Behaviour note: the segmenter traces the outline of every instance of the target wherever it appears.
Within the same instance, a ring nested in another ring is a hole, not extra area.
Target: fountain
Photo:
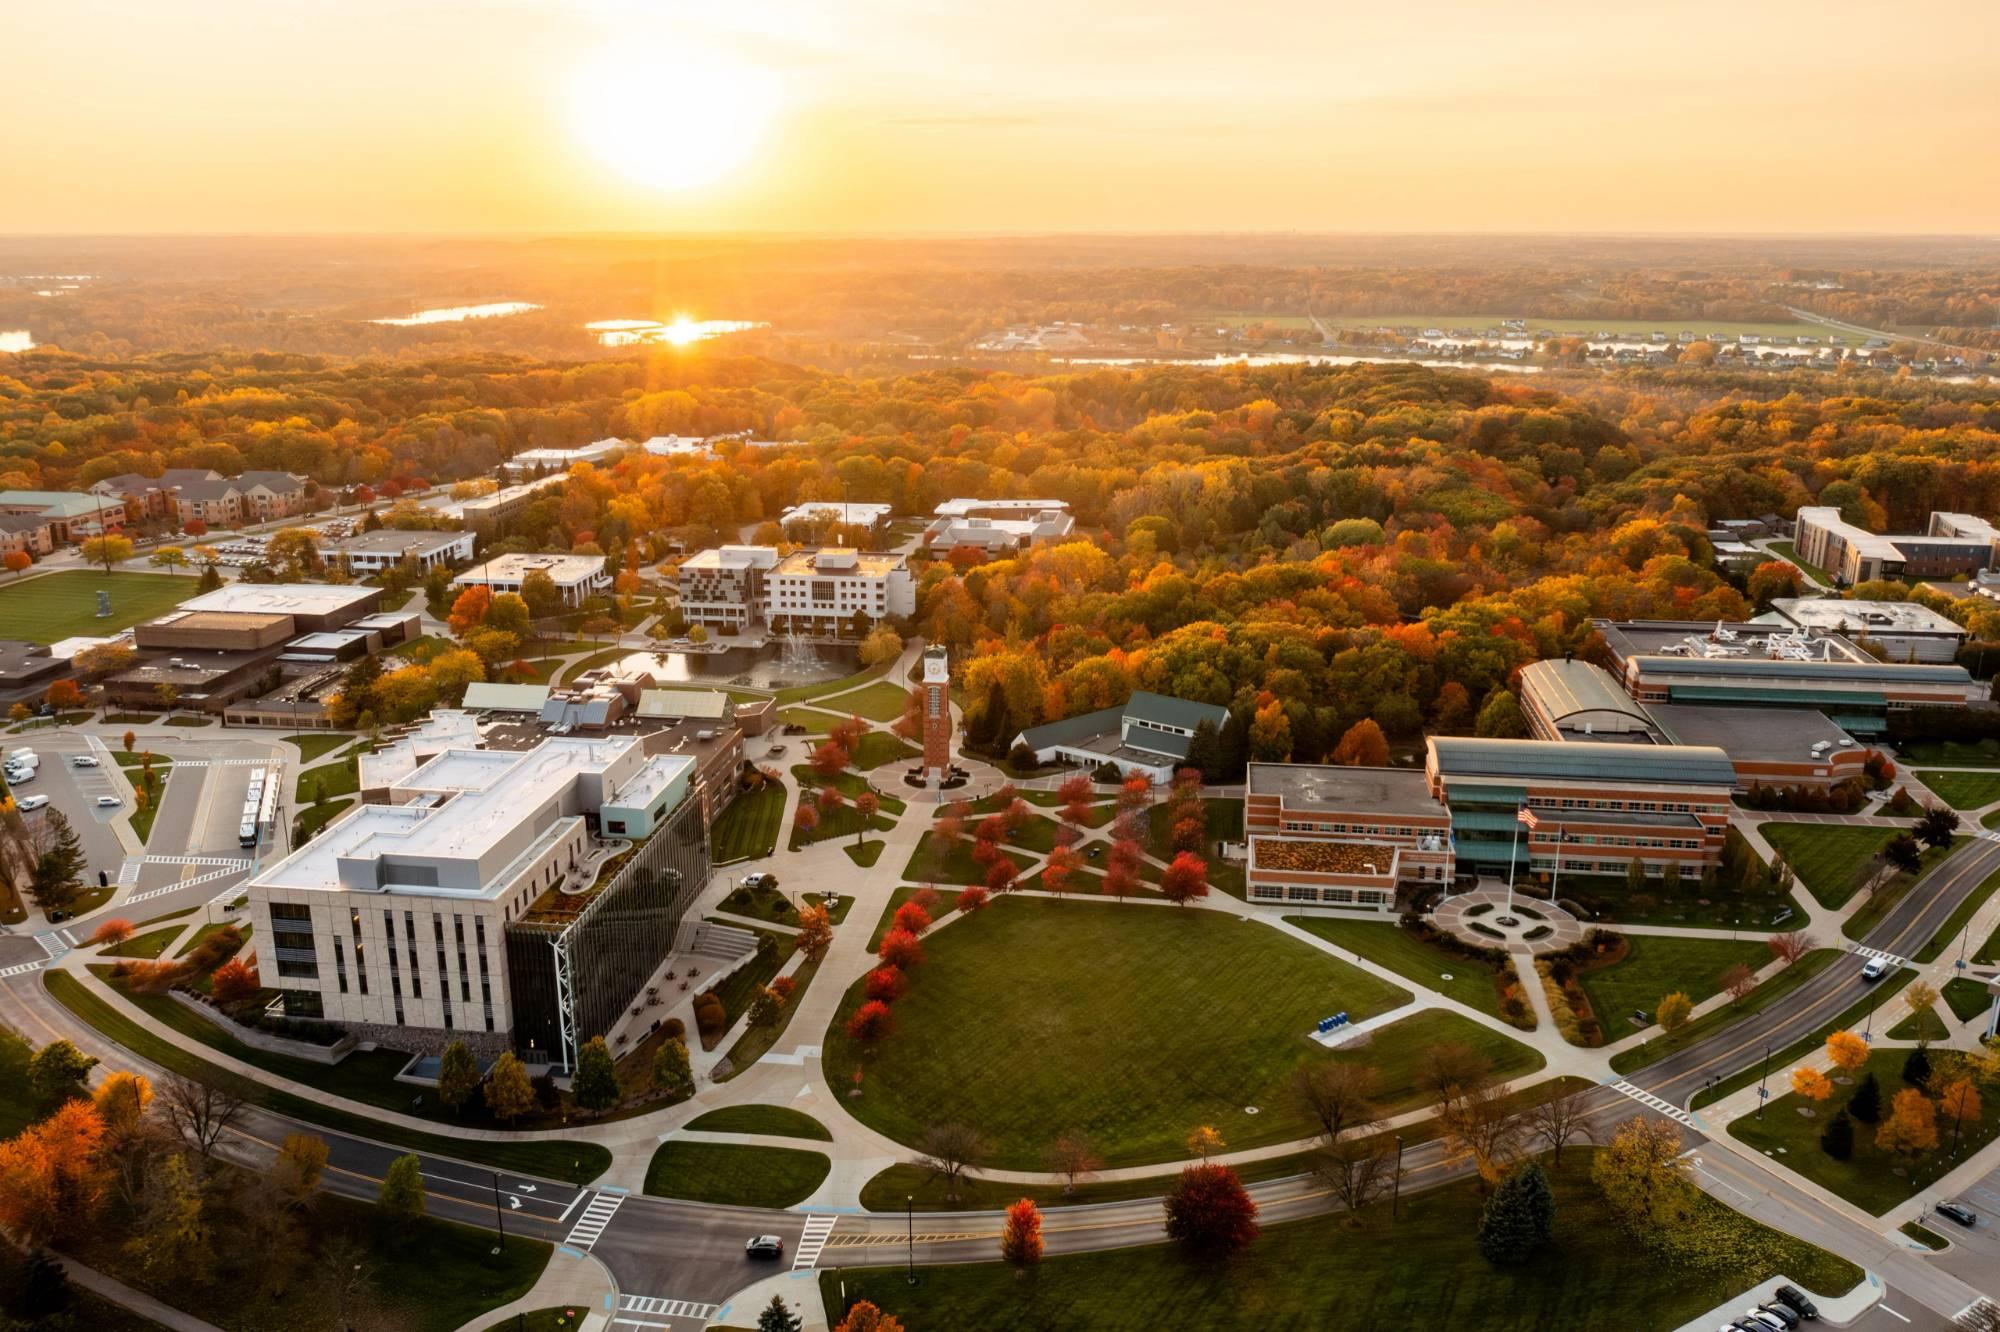
[[[788,624],[780,656],[780,669],[789,674],[795,672],[811,675],[823,672],[824,666],[816,648],[799,634],[794,624]]]

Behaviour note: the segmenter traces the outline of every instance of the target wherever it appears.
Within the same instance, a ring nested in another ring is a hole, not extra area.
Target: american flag
[[[1531,808],[1524,806],[1517,810],[1517,821],[1532,830],[1539,827],[1539,821],[1537,816]]]

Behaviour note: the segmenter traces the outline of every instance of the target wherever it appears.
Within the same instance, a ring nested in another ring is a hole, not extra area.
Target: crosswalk
[[[166,865],[188,865],[244,868],[251,863],[246,857],[203,855],[148,854],[140,858],[140,863]]]
[[[810,1270],[814,1268],[839,1219],[837,1215],[818,1214],[808,1216],[795,1255],[793,1270]]]
[[[1685,1126],[1694,1127],[1694,1119],[1689,1113],[1627,1081],[1620,1080],[1610,1084],[1613,1090]]]
[[[143,902],[206,883],[247,872],[252,864],[251,860],[234,857],[178,856],[147,856],[142,863],[151,864],[194,866],[214,866],[203,873],[131,894],[120,901],[122,906]],[[136,865],[132,870],[136,881]],[[125,877],[121,871],[121,883]]]
[[[1910,966],[1910,961],[1901,956],[1856,943],[1848,945],[1851,952],[1869,958],[1879,960],[1898,968]]]
[[[625,1200],[626,1195],[597,1191],[577,1218],[576,1222],[563,1243],[587,1252],[593,1247]]]
[[[619,1312],[624,1315],[634,1314],[673,1319],[687,1319],[705,1321],[713,1316],[719,1308],[716,1304],[666,1298],[626,1295],[621,1298]],[[646,1322],[639,1318],[619,1317],[613,1322],[645,1327],[664,1327],[665,1324]]]
[[[44,969],[48,964],[47,958],[31,962],[19,964],[4,968],[0,968],[0,980],[20,975],[32,973]]]

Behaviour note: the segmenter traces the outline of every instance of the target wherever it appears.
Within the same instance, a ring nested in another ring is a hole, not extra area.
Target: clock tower
[[[949,670],[947,650],[941,646],[931,646],[922,654],[923,670],[921,686],[923,695],[923,773],[926,780],[941,783],[949,771],[951,724],[949,709]]]

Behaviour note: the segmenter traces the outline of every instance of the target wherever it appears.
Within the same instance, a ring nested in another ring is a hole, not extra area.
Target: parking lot
[[[43,759],[34,778],[15,788],[15,796],[46,795],[49,809],[60,809],[72,824],[82,844],[88,866],[87,879],[93,882],[100,869],[115,879],[127,853],[113,826],[115,819],[129,811],[124,792],[114,774],[114,764],[107,750],[93,749],[82,735],[53,733],[25,737],[26,743],[9,746],[9,754],[30,747]],[[102,765],[96,768],[78,768],[71,765],[73,755],[96,754]],[[95,803],[100,796],[118,796],[121,804],[116,808],[98,808]],[[24,819],[39,818],[43,811],[23,814]]]
[[[1996,1232],[1994,1221],[2000,1214],[2000,1169],[1994,1169],[1970,1186],[1951,1196],[1951,1200],[1962,1203],[1977,1214],[1976,1225],[1968,1228],[1934,1212],[1927,1215],[1923,1223],[1928,1228],[1952,1241],[1952,1247],[1932,1261],[1973,1285],[1984,1287],[2000,1267],[2000,1232]],[[1928,1204],[1945,1199],[1938,1196],[1925,1198]]]

